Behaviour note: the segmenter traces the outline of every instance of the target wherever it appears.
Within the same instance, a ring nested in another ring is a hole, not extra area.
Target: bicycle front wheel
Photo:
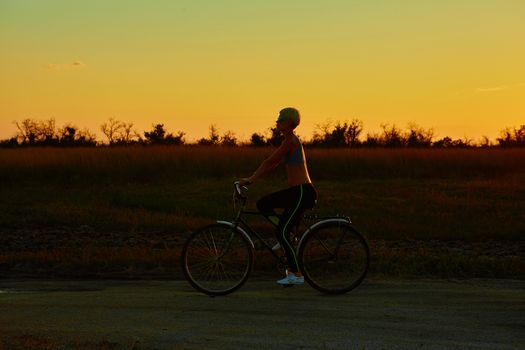
[[[323,293],[336,294],[346,293],[359,285],[365,277],[368,269],[370,256],[368,244],[363,236],[348,222],[341,220],[327,222],[316,227],[303,238],[299,247],[300,266],[305,278],[310,285]]]
[[[251,244],[245,236],[238,230],[228,225],[216,223],[202,228],[193,233],[188,239],[182,251],[182,264],[185,277],[194,288],[209,295],[225,295],[233,292],[242,286],[247,280],[253,264],[253,252]]]

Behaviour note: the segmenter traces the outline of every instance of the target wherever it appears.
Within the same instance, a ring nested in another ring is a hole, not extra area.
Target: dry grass
[[[270,152],[269,148],[185,147],[159,147],[76,148],[70,149],[42,148],[0,149],[0,223],[2,227],[31,225],[44,226],[63,225],[72,226],[89,225],[99,230],[152,230],[165,229],[183,233],[217,218],[231,218],[230,194],[231,180],[251,173]],[[350,215],[371,237],[466,239],[484,239],[490,237],[506,239],[519,238],[525,233],[525,215],[522,209],[525,201],[525,149],[451,149],[314,149],[308,151],[310,173],[319,191],[319,210],[324,214],[340,213]],[[250,188],[250,197],[254,199],[286,185],[283,171],[278,171],[273,177]]]
[[[0,265],[6,270],[16,274],[31,275],[35,277],[100,277],[111,278],[122,277],[129,278],[138,277],[149,278],[158,277],[180,279],[182,275],[180,268],[180,248],[153,249],[141,247],[124,247],[120,248],[106,247],[87,247],[83,248],[61,248],[46,250],[5,253],[0,255]]]
[[[85,341],[59,342],[42,336],[25,334],[25,335],[8,336],[0,338],[0,350],[57,350],[59,349],[64,350],[68,349],[83,350],[105,350],[128,349],[136,349],[133,347],[125,347],[117,343],[108,341],[94,342]]]
[[[0,262],[14,271],[46,270],[64,273],[116,273],[120,271],[161,273],[173,263],[177,252],[159,252],[144,248],[83,247],[80,251],[63,246],[58,236],[56,242],[43,239],[51,247],[41,248],[30,246],[39,237],[33,237],[15,246],[16,237],[10,236],[10,228],[54,227],[59,226],[76,227],[87,225],[97,232],[120,230],[130,232],[160,230],[179,235],[217,219],[231,219],[231,180],[251,174],[261,161],[272,152],[271,148],[181,147],[154,147],[74,148],[68,149],[46,148],[0,149]],[[525,233],[525,149],[307,149],[309,169],[320,195],[317,211],[321,214],[349,214],[359,228],[372,240],[452,240],[475,241],[495,240],[522,241]],[[518,271],[521,267],[512,259],[493,261],[489,259],[454,256],[443,257],[405,252],[399,255],[378,250],[377,273],[437,273],[431,268],[438,266],[437,270],[471,273],[482,268],[498,276],[506,270]],[[267,180],[251,187],[249,193],[251,199],[286,186],[284,172],[280,170]],[[269,229],[263,224],[254,222],[257,229]]]
[[[520,279],[525,277],[525,260],[523,256],[523,243],[518,249],[509,242],[502,243],[490,242],[471,245],[455,242],[453,246],[447,248],[445,244],[438,242],[412,241],[413,242],[370,240],[371,256],[370,274],[377,275],[410,277],[423,276],[454,278],[470,278],[474,277],[497,278],[516,278]],[[11,274],[33,277],[96,278],[183,279],[180,256],[182,247],[178,246],[173,248],[157,249],[142,247],[130,247],[116,248],[104,247],[66,248],[28,252],[0,253],[0,267]],[[279,271],[278,263],[268,251],[258,249],[255,255],[253,276],[275,274]],[[499,244],[499,249],[492,249]]]
[[[205,178],[230,178],[248,174],[267,156],[272,152],[272,148],[242,148],[190,146],[184,147],[170,147],[166,146],[146,147],[132,147],[92,148],[44,148],[0,149],[0,179],[4,181],[36,180],[51,181],[64,180],[83,183],[113,181],[136,182],[179,181],[184,179]],[[465,178],[469,177],[484,178],[492,178],[525,173],[525,149],[310,149],[306,149],[310,170],[315,180],[346,180],[350,178]]]

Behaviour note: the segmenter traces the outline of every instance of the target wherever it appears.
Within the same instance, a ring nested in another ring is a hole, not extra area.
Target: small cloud
[[[74,69],[81,69],[86,67],[85,63],[79,60],[76,60],[71,63],[63,64],[50,63],[44,65],[45,69],[49,71],[69,70]]]
[[[51,64],[46,64],[45,67],[46,69],[51,71],[58,70],[60,69],[60,65],[56,64],[55,64],[49,63]]]
[[[82,61],[77,60],[73,62],[72,65],[73,67],[82,68],[86,66]]]
[[[475,90],[478,92],[491,92],[500,91],[510,88],[507,86],[500,86],[496,87],[480,88],[478,88]]]

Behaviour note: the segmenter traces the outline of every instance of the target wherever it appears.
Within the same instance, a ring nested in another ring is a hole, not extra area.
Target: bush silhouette
[[[402,130],[394,124],[381,124],[381,133],[367,133],[365,140],[360,139],[363,129],[363,121],[353,118],[350,122],[346,121],[329,122],[317,125],[310,140],[303,140],[304,144],[323,147],[377,147],[398,148],[402,147],[417,148],[461,148],[480,147],[484,148],[493,147],[525,147],[525,124],[518,128],[510,127],[501,130],[500,135],[494,144],[486,135],[477,143],[468,138],[454,139],[446,136],[434,142],[435,135],[433,128],[425,129],[414,123],[409,123],[407,132]],[[56,146],[61,147],[92,146],[103,145],[96,141],[96,136],[87,129],[80,130],[75,126],[68,123],[57,130],[54,118],[41,121],[27,118],[19,122],[14,122],[18,131],[16,135],[10,138],[0,141],[0,147],[39,146]],[[144,139],[133,127],[134,123],[127,123],[111,118],[99,127],[106,138],[109,145],[130,145],[134,144],[153,145],[186,145],[185,132],[179,131],[175,134],[167,132],[163,123],[153,124],[152,130],[144,132]],[[276,127],[270,127],[266,134],[254,132],[248,142],[240,141],[233,131],[228,130],[221,136],[216,125],[212,124],[209,128],[209,136],[198,140],[193,144],[213,146],[236,146],[240,145],[257,146],[277,146],[281,144],[283,137]]]
[[[144,143],[154,145],[166,144],[169,145],[183,145],[185,142],[184,137],[185,133],[180,131],[179,131],[177,135],[170,134],[172,133],[167,134],[163,124],[155,124],[152,131],[148,132],[144,132],[145,139]]]
[[[519,129],[515,128],[508,128],[508,127],[501,131],[501,137],[496,139],[501,147],[525,147],[525,125],[521,125]]]

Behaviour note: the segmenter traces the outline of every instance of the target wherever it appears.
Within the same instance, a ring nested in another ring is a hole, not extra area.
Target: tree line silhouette
[[[134,123],[127,123],[111,118],[99,127],[108,142],[100,142],[96,140],[96,135],[87,129],[80,129],[69,123],[58,128],[54,119],[39,121],[31,119],[26,119],[20,122],[14,122],[18,130],[16,135],[8,139],[0,140],[0,147],[52,146],[63,147],[86,147],[128,145],[172,145],[177,146],[188,145],[227,146],[275,146],[281,143],[282,137],[276,127],[269,127],[265,133],[253,133],[248,141],[239,140],[233,131],[228,130],[221,135],[216,125],[210,125],[208,137],[203,137],[192,143],[186,141],[184,132],[169,133],[161,123],[153,124],[151,130],[140,133],[134,129]],[[430,148],[525,147],[525,125],[515,128],[508,127],[500,131],[500,136],[493,143],[486,135],[478,142],[468,138],[460,139],[453,139],[447,136],[436,140],[436,136],[432,128],[426,129],[410,122],[407,129],[403,130],[394,124],[382,124],[380,133],[368,133],[363,137],[364,123],[358,119],[347,121],[327,122],[317,125],[310,140],[303,140],[303,144],[319,147],[341,147],[354,148],[358,147],[415,148]]]

